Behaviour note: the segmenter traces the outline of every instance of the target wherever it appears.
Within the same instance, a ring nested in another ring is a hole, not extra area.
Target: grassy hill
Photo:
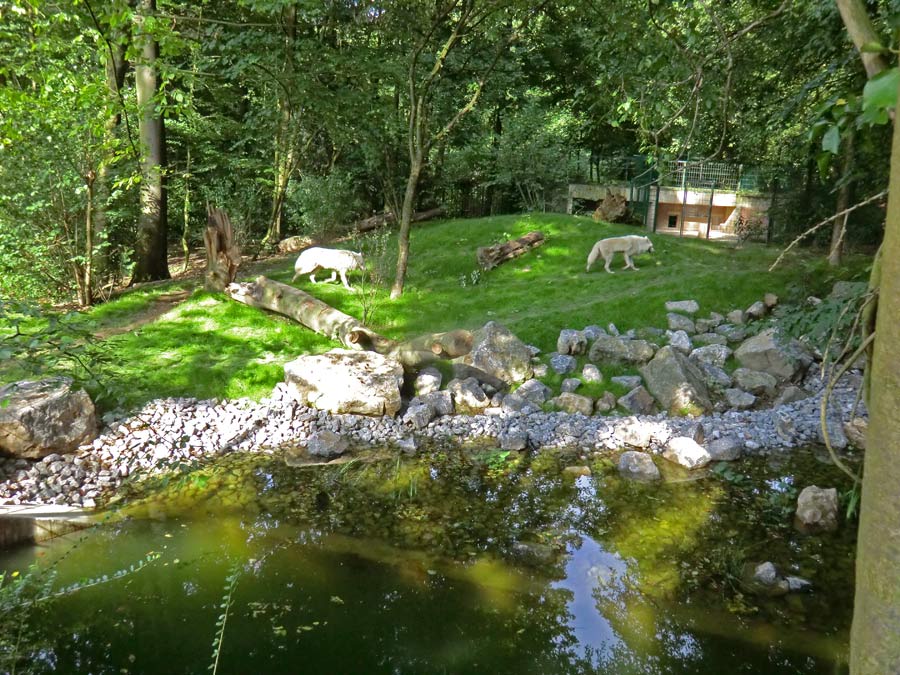
[[[395,339],[455,328],[477,328],[489,320],[501,322],[526,341],[552,352],[559,330],[613,322],[621,329],[649,326],[665,327],[665,300],[696,299],[703,313],[746,307],[769,291],[789,300],[825,291],[835,279],[820,259],[804,252],[791,254],[775,272],[766,271],[780,250],[756,245],[746,246],[654,235],[655,254],[637,257],[638,272],[620,270],[624,263],[619,254],[613,263],[614,275],[605,274],[601,260],[589,274],[584,271],[587,254],[597,238],[642,232],[634,227],[593,223],[589,218],[542,214],[445,221],[417,226],[412,230],[410,266],[406,291],[401,299],[391,303],[384,287],[367,302],[364,293],[350,294],[337,283],[313,286],[305,277],[295,284],[349,314],[361,317],[365,306],[377,305],[369,325]],[[303,353],[320,353],[338,345],[292,322],[201,291],[192,292],[189,284],[175,282],[148,290],[137,290],[91,311],[88,317],[92,330],[103,337],[103,348],[116,373],[121,396],[128,405],[163,396],[229,397],[266,395],[282,377],[282,364]],[[487,273],[476,272],[475,249],[533,231],[542,230],[548,243]],[[265,273],[276,280],[290,282],[294,257],[276,263]],[[395,240],[386,233],[385,265],[391,269],[396,253]],[[862,274],[866,260],[859,259],[841,271],[843,277]],[[343,247],[361,246],[361,242],[344,242]],[[359,274],[350,276],[354,286],[359,285]],[[172,294],[183,288],[182,298]]]

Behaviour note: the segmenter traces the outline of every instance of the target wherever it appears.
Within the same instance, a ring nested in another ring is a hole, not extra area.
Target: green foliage
[[[29,378],[37,379],[49,376],[64,376],[72,378],[77,385],[86,389],[97,403],[109,405],[116,401],[115,370],[110,346],[96,338],[86,325],[82,316],[75,312],[59,313],[49,312],[30,304],[0,299],[0,382]]]
[[[355,185],[350,175],[342,172],[333,172],[324,176],[306,175],[291,184],[287,201],[288,208],[300,224],[300,231],[305,235],[319,236],[352,222],[360,212],[361,204],[355,193]]]

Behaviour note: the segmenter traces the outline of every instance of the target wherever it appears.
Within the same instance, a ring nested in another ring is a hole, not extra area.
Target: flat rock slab
[[[60,505],[26,505],[0,505],[0,550],[23,544],[37,543],[88,527],[93,523],[90,513],[80,508]]]
[[[0,387],[0,450],[17,457],[36,459],[55,453],[65,453],[74,452],[78,446],[92,441],[97,435],[97,423],[94,405],[86,392],[76,389],[71,378],[56,377],[37,381],[22,381]]]
[[[301,402],[312,407],[334,413],[347,413],[377,416],[385,415],[394,416],[401,407],[401,388],[403,384],[403,368],[398,360],[372,352],[335,349],[321,355],[303,356],[285,365],[285,380],[291,393]]]

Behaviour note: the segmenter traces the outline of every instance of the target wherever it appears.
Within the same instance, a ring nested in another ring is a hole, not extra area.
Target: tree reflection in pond
[[[451,673],[833,673],[845,657],[849,622],[853,531],[849,526],[827,539],[796,535],[772,487],[826,482],[841,487],[840,474],[802,454],[777,466],[760,459],[742,462],[743,480],[727,480],[712,474],[697,481],[670,468],[662,485],[620,481],[609,458],[592,462],[592,476],[571,477],[560,453],[515,454],[489,449],[436,452],[420,457],[301,468],[286,466],[275,457],[228,457],[181,480],[141,485],[105,526],[47,547],[40,566],[57,557],[55,589],[84,577],[110,576],[109,581],[38,604],[37,612],[22,605],[1,620],[27,626],[14,656],[11,636],[0,637],[0,672],[17,661],[17,672],[195,673],[207,670],[225,576],[236,561],[241,570],[224,637],[218,672]],[[814,593],[766,600],[745,596],[733,573],[744,560],[769,560],[814,581]],[[159,559],[134,574],[114,579],[112,575],[150,552],[160,553]],[[0,560],[0,568],[20,567],[34,551],[22,551]]]

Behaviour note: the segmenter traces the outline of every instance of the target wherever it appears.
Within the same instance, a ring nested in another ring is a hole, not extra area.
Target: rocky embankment
[[[107,493],[130,480],[171,470],[179,465],[235,451],[278,453],[309,446],[311,440],[328,431],[347,441],[349,449],[392,447],[413,453],[431,443],[458,443],[488,438],[507,449],[576,447],[586,455],[626,448],[662,453],[672,438],[688,436],[710,447],[724,445],[746,453],[775,451],[821,441],[819,418],[820,393],[803,400],[768,410],[718,412],[697,418],[670,417],[665,414],[623,417],[589,416],[560,412],[517,412],[488,407],[482,415],[441,415],[419,429],[409,416],[381,417],[330,413],[300,405],[285,385],[279,385],[269,399],[225,401],[184,399],[162,399],[125,418],[106,420],[108,425],[94,441],[69,454],[51,454],[37,461],[19,458],[0,459],[0,503],[48,503],[92,507]],[[833,391],[833,413],[848,417],[855,398],[859,374],[851,374]],[[809,391],[818,388],[818,374],[810,374],[804,384]],[[833,430],[838,444],[847,444],[838,424]],[[327,458],[331,451],[325,446],[320,452]],[[726,444],[710,442],[725,438]]]

